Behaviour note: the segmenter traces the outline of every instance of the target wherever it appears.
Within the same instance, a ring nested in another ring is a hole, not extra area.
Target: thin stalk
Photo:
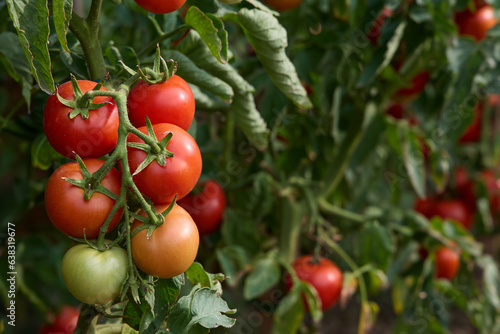
[[[347,219],[355,222],[360,223],[366,222],[369,218],[360,214],[355,213],[336,206],[329,203],[323,198],[319,198],[318,203],[319,209],[324,213],[333,215]]]
[[[138,58],[141,58],[145,56],[155,49],[157,45],[166,39],[167,39],[178,34],[183,32],[188,29],[189,29],[189,25],[183,24],[174,30],[160,35],[152,41],[143,49],[137,53]]]
[[[302,203],[293,201],[290,197],[282,197],[279,201],[279,211],[280,215],[279,219],[280,223],[279,246],[279,257],[286,262],[291,263],[295,260],[299,246],[300,230],[300,226],[304,211]]]

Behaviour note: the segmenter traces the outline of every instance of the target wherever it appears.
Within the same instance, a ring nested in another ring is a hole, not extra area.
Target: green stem
[[[99,18],[103,0],[93,0],[88,17],[85,20],[74,12],[70,22],[70,29],[80,42],[87,62],[91,78],[95,80],[103,78],[107,72],[105,64],[104,57],[98,36],[99,28]]]
[[[227,165],[231,158],[231,153],[233,152],[234,136],[235,121],[233,112],[229,109],[226,113],[226,119],[224,133],[224,140],[223,163],[222,167]]]
[[[157,45],[166,39],[167,39],[178,34],[183,32],[188,29],[189,29],[189,25],[183,24],[174,30],[160,35],[154,40],[149,43],[146,47],[137,53],[138,58],[141,58],[145,56],[155,49]]]
[[[333,215],[347,219],[355,222],[360,223],[366,222],[369,218],[360,214],[355,213],[331,204],[324,198],[319,198],[318,203],[319,209],[324,213]]]
[[[337,155],[333,161],[335,161],[325,178],[324,187],[320,194],[323,197],[327,197],[334,192],[340,183],[349,164],[350,159],[362,137],[362,133],[365,113],[361,111],[359,117],[353,118],[356,120],[351,125],[345,138],[342,143]]]
[[[279,219],[280,223],[279,246],[279,257],[289,264],[294,261],[299,248],[300,226],[304,211],[302,203],[293,201],[291,197],[282,197],[279,201],[279,211],[280,215]]]

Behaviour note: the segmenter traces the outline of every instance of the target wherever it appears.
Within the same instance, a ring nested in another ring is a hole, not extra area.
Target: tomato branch
[[[77,14],[73,12],[69,27],[70,29],[80,42],[87,62],[91,78],[95,80],[102,78],[106,75],[106,69],[104,57],[98,36],[99,28],[99,18],[103,0],[93,0],[91,6],[87,19],[82,18]]]

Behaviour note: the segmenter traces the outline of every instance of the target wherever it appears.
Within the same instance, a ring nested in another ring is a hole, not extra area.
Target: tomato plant
[[[141,270],[150,275],[162,278],[170,278],[181,274],[187,270],[194,261],[198,251],[199,241],[198,231],[196,225],[191,217],[183,208],[176,204],[166,216],[161,225],[157,226],[149,237],[147,229],[143,229],[133,236],[131,243],[132,253],[134,262]],[[168,208],[167,204],[154,206],[157,212],[162,212]],[[132,231],[144,225],[139,221],[135,220],[132,226]],[[145,211],[139,214],[146,216]]]
[[[208,180],[208,181],[200,183],[201,191],[195,194],[189,195],[178,201],[178,204],[186,210],[193,219],[197,226],[200,234],[210,234],[219,229],[223,216],[226,205],[226,197],[224,191],[216,181],[212,180]]]
[[[340,269],[331,261],[325,258],[321,258],[317,262],[312,255],[304,255],[295,260],[293,264],[293,268],[300,280],[310,283],[317,292],[321,302],[321,306],[322,310],[327,310],[338,302],[342,288],[343,280],[343,275]],[[287,289],[288,291],[291,287],[291,280],[288,280]]]
[[[153,125],[153,130],[157,138],[161,140],[170,132],[172,137],[166,146],[166,150],[170,151],[174,155],[171,157],[167,157],[164,166],[160,165],[157,161],[154,161],[138,173],[134,175],[134,181],[141,192],[147,196],[155,203],[168,203],[172,201],[176,195],[178,200],[187,195],[195,186],[201,174],[202,164],[201,154],[196,142],[187,132],[175,125],[166,123],[162,123]],[[141,164],[147,158],[147,153],[139,149],[133,148],[128,148],[128,155],[131,172],[135,172]],[[130,143],[139,143],[144,142],[134,134],[130,134],[127,140]],[[139,131],[147,134],[147,127],[140,127]]]
[[[166,1],[158,0],[134,0],[140,7],[152,13],[159,14],[164,14],[173,12],[182,7],[187,0],[170,0]]]
[[[139,81],[132,89],[128,97],[128,104],[129,118],[134,126],[139,127],[147,125],[145,120],[147,116],[151,120],[152,124],[163,123],[170,123],[178,126],[187,131],[191,124],[195,113],[195,100],[192,92],[188,84],[180,76],[174,75],[163,83],[149,84],[143,81]]]
[[[83,158],[98,158],[110,152],[116,146],[118,137],[118,112],[116,104],[110,97],[97,97],[91,103],[99,104],[104,103],[101,107],[83,113],[72,115],[76,107],[74,108],[64,105],[58,98],[58,96],[64,99],[74,101],[74,95],[71,81],[68,81],[57,88],[56,94],[50,96],[46,101],[43,116],[43,125],[45,134],[48,140],[54,149],[65,157],[74,158],[75,153],[79,155]],[[94,89],[97,83],[86,80],[78,80],[78,85],[82,93],[89,91]],[[100,90],[107,90],[101,86]]]
[[[85,237],[90,239],[97,238],[102,227],[115,204],[115,200],[100,192],[94,192],[88,200],[84,198],[85,190],[64,180],[68,179],[83,180],[83,175],[77,162],[71,162],[63,165],[56,170],[49,178],[45,192],[45,205],[47,213],[54,226],[64,233],[72,237],[81,238]],[[101,182],[102,186],[116,195],[120,194],[121,184],[121,177],[117,170],[112,168],[104,177]],[[83,159],[85,165],[91,173],[96,172],[105,162],[98,159]],[[120,221],[123,212],[120,208],[114,215],[110,222],[107,230],[108,232],[114,229]]]
[[[427,199],[418,199],[415,204],[415,210],[421,213],[429,219],[435,216],[439,216],[442,220],[446,219],[454,221],[462,225],[463,227],[468,229],[472,227],[474,223],[474,217],[473,212],[465,202],[459,199],[439,199],[429,198]]]
[[[118,246],[114,246],[110,249],[102,251],[92,248],[88,245],[84,244],[79,244],[69,249],[63,257],[61,266],[62,276],[68,289],[79,301],[89,304],[103,304],[119,296],[122,287],[127,276],[128,268],[128,261],[127,254],[123,249]]]

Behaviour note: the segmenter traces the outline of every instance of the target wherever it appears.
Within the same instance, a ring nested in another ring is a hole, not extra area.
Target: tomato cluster
[[[56,316],[54,321],[50,324],[43,325],[40,329],[39,334],[69,334],[73,333],[77,325],[80,310],[74,306],[64,305]]]
[[[186,271],[196,258],[200,235],[214,232],[221,223],[226,200],[222,188],[213,181],[207,181],[202,195],[190,195],[183,202],[194,204],[186,210],[172,201],[184,199],[196,185],[202,170],[202,159],[198,145],[187,131],[194,119],[195,101],[189,85],[176,74],[162,80],[157,75],[154,82],[139,80],[126,97],[126,110],[120,110],[112,92],[91,81],[73,79],[57,88],[57,93],[48,98],[44,113],[44,130],[51,145],[64,156],[78,161],[65,163],[55,170],[48,181],[45,194],[45,204],[48,216],[56,228],[72,238],[84,239],[81,243],[69,249],[62,260],[62,276],[70,292],[79,300],[88,304],[103,304],[119,296],[130,269],[129,256],[116,242],[102,239],[119,225],[126,210],[133,209],[127,201],[129,191],[142,198],[140,215],[146,217],[149,225],[144,228],[145,221],[138,219],[122,222],[130,225],[131,237],[130,254],[134,264],[146,274],[163,278],[174,277]],[[125,233],[125,225],[119,233]]]

